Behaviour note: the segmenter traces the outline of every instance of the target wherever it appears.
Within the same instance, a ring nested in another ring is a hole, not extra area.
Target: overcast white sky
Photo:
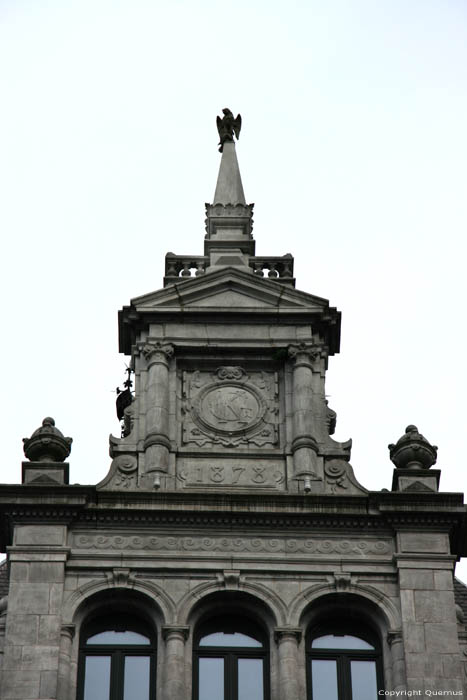
[[[164,253],[203,254],[204,202],[212,201],[219,162],[215,117],[226,106],[243,115],[243,128],[237,150],[247,201],[255,202],[255,234],[258,255],[294,254],[297,288],[327,298],[343,312],[341,354],[331,359],[326,390],[338,415],[336,439],[353,438],[352,463],[359,481],[369,489],[391,488],[392,468],[387,449],[412,422],[438,447],[442,491],[466,490],[466,321],[467,5],[465,0],[241,0],[226,2],[203,0],[0,0],[0,173],[2,250],[1,482],[20,482],[23,439],[51,414],[62,431],[74,439],[70,462],[72,483],[97,483],[109,470],[108,434],[119,434],[112,391],[124,380],[124,357],[117,355],[117,310],[136,296],[162,287]]]

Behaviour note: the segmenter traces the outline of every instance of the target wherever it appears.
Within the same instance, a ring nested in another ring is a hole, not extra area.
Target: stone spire
[[[213,204],[232,205],[240,204],[246,207],[246,203],[236,152],[234,141],[229,141],[224,144],[215,193],[214,196]]]
[[[205,272],[210,272],[223,267],[239,267],[252,272],[249,262],[249,257],[255,254],[255,244],[252,234],[253,223],[252,214],[254,205],[246,203],[233,137],[234,132],[238,139],[241,125],[240,115],[234,120],[230,110],[224,109],[224,118],[217,118],[222,154],[214,197],[213,204],[206,204],[206,222],[205,255],[209,257],[209,264]]]

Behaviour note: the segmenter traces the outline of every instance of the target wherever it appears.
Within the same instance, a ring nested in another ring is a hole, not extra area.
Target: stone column
[[[301,630],[297,628],[276,628],[275,633],[275,639],[278,645],[279,689],[278,697],[282,700],[297,700],[300,696],[300,687],[298,675],[298,647],[301,637]]]
[[[75,625],[69,624],[71,625],[62,625],[61,630],[59,654],[59,660],[57,686],[57,700],[68,700],[69,696],[70,675],[71,671],[70,666],[72,651],[72,645],[75,632]]]
[[[313,379],[312,362],[319,354],[319,349],[303,343],[299,345],[289,346],[288,350],[289,356],[294,360],[293,371],[293,394],[292,398],[293,422],[293,436],[292,447],[295,478],[300,477],[304,482],[306,491],[311,491],[311,482],[319,480],[317,472],[317,454],[318,446],[313,433]]]
[[[141,349],[148,366],[146,393],[146,432],[144,444],[145,450],[145,473],[167,473],[169,464],[169,451],[170,447],[169,430],[169,361],[175,351],[171,344],[163,344],[159,342],[149,342]]]
[[[165,671],[165,680],[162,691],[162,700],[188,700],[188,692],[185,680],[185,642],[188,637],[189,631],[189,627],[185,626],[171,626],[167,625],[162,627],[162,634],[166,644],[164,669]]]
[[[392,663],[392,690],[397,691],[406,690],[406,680],[404,654],[404,650],[402,630],[391,630],[387,634],[388,643],[391,649]]]

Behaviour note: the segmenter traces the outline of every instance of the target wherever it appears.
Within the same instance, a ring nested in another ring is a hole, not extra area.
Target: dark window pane
[[[149,700],[150,663],[149,657],[141,656],[125,656],[124,679],[124,700]]]
[[[375,647],[371,645],[367,642],[357,637],[349,635],[335,635],[331,634],[315,638],[312,643],[312,648],[331,649],[351,649],[370,650],[374,650]]]
[[[224,658],[199,658],[199,700],[224,700]]]
[[[335,660],[312,660],[312,692],[313,700],[338,700],[337,677],[337,664]]]
[[[93,645],[97,644],[101,645],[105,644],[106,645],[114,644],[119,645],[149,645],[150,641],[146,636],[132,631],[120,631],[108,630],[89,637],[86,643],[89,645]]]
[[[376,662],[372,661],[351,660],[351,667],[352,691],[352,700],[374,700],[377,696]]]
[[[263,663],[262,659],[240,659],[238,661],[238,700],[264,700],[263,679]]]
[[[231,633],[217,632],[212,633],[202,637],[199,643],[200,646],[211,646],[234,647],[251,647],[262,648],[262,643],[252,637],[242,633],[236,632]]]
[[[108,656],[86,656],[85,669],[84,700],[109,700],[110,686],[110,676],[111,658]]]

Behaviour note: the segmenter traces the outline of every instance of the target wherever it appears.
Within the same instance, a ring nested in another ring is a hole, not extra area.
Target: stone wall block
[[[425,674],[425,658],[426,658],[424,653],[412,653],[408,652],[406,656],[407,664],[410,670],[413,675],[422,676]]]
[[[39,699],[49,699],[57,697],[57,673],[54,671],[42,671],[40,674],[40,684]]]
[[[461,659],[457,655],[453,655],[443,654],[441,657],[443,667],[443,671],[442,675],[446,678],[462,678],[463,669]]]
[[[48,671],[53,671],[57,674],[58,660],[58,654],[59,650],[58,646],[24,646],[22,650],[22,660],[21,664],[23,669],[27,670]]]
[[[24,615],[20,614],[11,614],[8,618],[8,643],[14,645],[34,644],[37,640],[38,636],[39,616],[31,614]]]
[[[425,629],[426,647],[428,652],[437,652],[443,654],[459,654],[459,647],[456,627],[454,624],[440,623],[425,623]]]
[[[8,606],[9,614],[18,611],[23,614],[27,613],[36,614],[49,614],[49,599],[50,589],[49,584],[39,583],[20,583],[11,587],[9,595],[9,604]]]
[[[4,670],[3,675],[0,696],[2,700],[17,700],[34,699],[39,698],[40,686],[40,674],[36,671],[22,671]]]
[[[412,624],[406,627],[405,634],[405,646],[407,652],[423,652],[425,649],[425,632],[423,624]]]
[[[451,571],[434,571],[434,583],[435,589],[440,590],[446,590],[453,591],[453,577]]]
[[[15,535],[14,544],[19,545],[43,545],[62,546],[66,545],[67,525],[36,525],[17,525],[15,529]]]
[[[404,620],[412,622],[416,620],[415,616],[414,593],[410,590],[401,590],[400,595],[401,603],[401,607],[403,614]]]
[[[29,576],[28,580],[31,582],[44,583],[52,582],[53,583],[63,583],[64,579],[64,567],[62,562],[31,562],[29,565]]]
[[[3,660],[3,666],[4,670],[11,670],[13,671],[19,669],[21,666],[22,650],[23,646],[15,646],[9,645],[4,649]]]
[[[18,562],[12,561],[10,567],[10,582],[25,582],[29,580],[29,562]]]
[[[60,633],[61,619],[59,615],[44,615],[39,618],[38,643],[46,645],[57,644],[60,637]]]
[[[414,593],[415,613],[416,621],[437,622],[456,622],[455,605],[453,593],[448,591],[428,591],[416,590]]]
[[[62,605],[63,593],[63,585],[54,583],[50,585],[49,608],[48,612],[51,614],[56,614],[60,613]]]
[[[429,569],[421,569],[417,570],[409,569],[399,569],[399,580],[401,589],[409,589],[430,590],[434,590],[434,584],[433,571]]]

